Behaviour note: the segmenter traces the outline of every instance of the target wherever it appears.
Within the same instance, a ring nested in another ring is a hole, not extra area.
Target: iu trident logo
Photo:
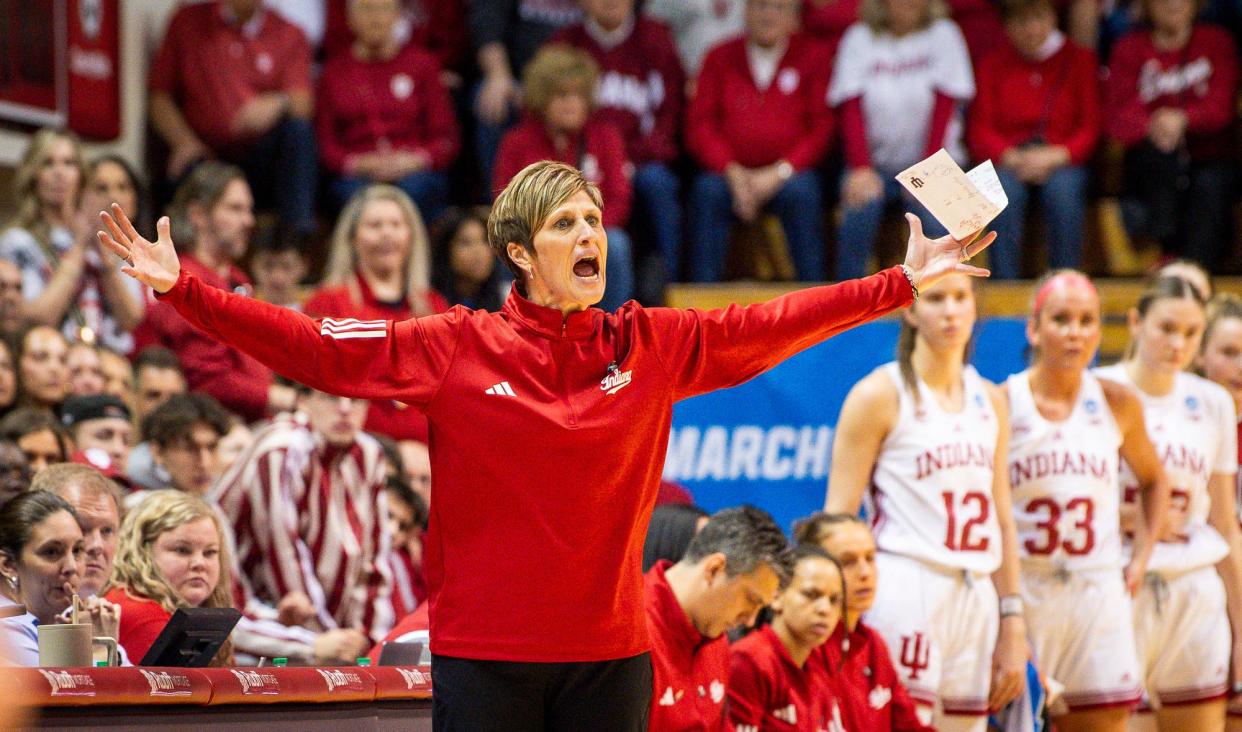
[[[901,650],[899,662],[909,670],[909,680],[917,680],[922,672],[929,668],[930,662],[930,644],[921,632],[916,632],[911,636],[903,635],[901,639]]]

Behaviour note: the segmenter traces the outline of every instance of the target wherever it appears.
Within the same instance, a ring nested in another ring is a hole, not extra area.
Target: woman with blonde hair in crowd
[[[938,729],[983,732],[989,710],[999,709],[1020,694],[1026,659],[1026,628],[1022,611],[1015,529],[1005,457],[1008,438],[1003,400],[966,360],[977,316],[975,289],[969,277],[953,274],[926,291],[902,316],[896,360],[875,370],[852,388],[842,407],[835,438],[826,512],[856,514],[867,491],[872,497],[880,579],[869,619],[885,640],[923,721]]]
[[[1132,596],[1140,590],[1153,549],[1167,519],[1170,484],[1147,432],[1142,403],[1132,390],[1114,380],[1096,377],[1089,368],[1101,340],[1101,305],[1095,286],[1084,274],[1073,270],[1058,270],[1039,282],[1025,331],[1033,357],[1028,369],[1009,378],[1006,384],[1010,433],[1008,466],[1022,567],[1022,599],[1036,662],[1043,674],[1065,687],[1059,699],[1050,701],[1050,714],[1060,732],[1119,732],[1125,729],[1131,709],[1140,697],[1141,677],[1133,628]],[[1124,553],[1120,524],[1119,456],[1131,466],[1142,518],[1136,525],[1130,551]]]
[[[352,318],[361,321],[395,321],[443,312],[449,308],[445,299],[431,287],[430,242],[424,222],[417,208],[407,194],[397,187],[385,184],[375,184],[364,189],[350,199],[337,221],[323,283],[307,300],[302,309],[311,317]],[[423,415],[391,400],[372,402],[364,428],[399,440],[414,439],[425,443],[428,438],[427,423]]]
[[[1161,277],[1146,290],[1128,316],[1134,355],[1095,373],[1134,389],[1143,405],[1148,432],[1173,486],[1167,527],[1154,547],[1143,585],[1135,596],[1134,622],[1136,646],[1150,713],[1161,730],[1223,730],[1231,658],[1235,676],[1242,673],[1242,635],[1230,639],[1230,618],[1235,627],[1242,627],[1242,537],[1238,530],[1234,492],[1237,469],[1236,414],[1232,398],[1225,389],[1204,378],[1184,372],[1196,357],[1207,322],[1201,291],[1180,277]],[[1122,463],[1123,528],[1133,521],[1133,505],[1139,489],[1127,463]],[[1150,727],[1151,718],[1145,714],[1138,718]]]
[[[79,140],[72,133],[46,128],[35,134],[15,175],[12,193],[18,207],[11,226],[0,237],[0,256],[15,262],[21,268],[26,317],[35,322],[61,329],[68,339],[96,342],[127,353],[134,347],[130,332],[143,318],[145,296],[141,285],[121,275],[119,266],[110,258],[102,257],[98,241],[94,239],[95,214],[109,200],[86,194],[87,170]]]
[[[105,599],[122,608],[118,642],[134,662],[140,662],[176,609],[192,607],[233,607],[230,565],[224,533],[215,511],[202,499],[180,491],[163,490],[153,492],[127,514],[122,525],[112,578],[103,589]],[[212,662],[215,666],[230,665],[232,660],[232,641],[225,644]]]

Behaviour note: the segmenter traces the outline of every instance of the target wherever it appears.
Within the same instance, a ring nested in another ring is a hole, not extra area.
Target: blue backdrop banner
[[[859,326],[792,358],[768,372],[740,386],[683,401],[674,407],[672,432],[665,467],[665,478],[682,484],[692,492],[698,504],[711,511],[748,502],[769,511],[787,531],[795,520],[822,508],[827,486],[834,431],[842,403],[850,388],[874,368],[893,359],[899,324],[892,319]],[[1024,367],[1025,338],[1022,319],[994,318],[979,323],[973,361],[983,376],[997,383]]]

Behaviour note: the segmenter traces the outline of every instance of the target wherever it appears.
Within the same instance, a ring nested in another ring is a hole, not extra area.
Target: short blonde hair
[[[514,275],[520,285],[524,285],[525,272],[512,261],[507,250],[509,243],[516,243],[533,254],[533,237],[555,209],[580,191],[586,191],[596,206],[603,210],[602,197],[598,188],[584,177],[581,171],[567,164],[546,160],[530,164],[513,177],[496,198],[487,222],[487,232],[489,243],[497,255]]]
[[[333,233],[328,261],[322,284],[326,286],[349,286],[356,305],[361,305],[360,293],[353,293],[353,284],[358,265],[357,253],[354,241],[359,224],[368,204],[377,201],[391,201],[397,205],[410,231],[410,250],[404,265],[404,283],[410,309],[417,316],[432,314],[425,297],[430,287],[430,245],[426,225],[416,205],[408,195],[399,188],[386,184],[374,184],[366,187],[350,198],[337,220]]]
[[[891,25],[885,0],[861,0],[858,17],[876,33],[891,31]],[[929,0],[925,15],[918,28],[923,29],[929,26],[937,20],[949,17],[948,7],[944,0]]]
[[[555,95],[566,90],[579,91],[593,107],[594,101],[594,92],[599,76],[599,67],[591,56],[584,51],[564,44],[552,44],[541,48],[528,64],[523,74],[523,106],[541,117]]]

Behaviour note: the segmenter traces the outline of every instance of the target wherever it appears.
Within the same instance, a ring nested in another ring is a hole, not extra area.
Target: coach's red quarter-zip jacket
[[[455,307],[446,313],[396,322],[308,318],[302,314],[206,286],[184,270],[172,290],[161,296],[194,325],[260,360],[277,372],[319,390],[354,398],[395,399],[423,410],[430,422],[430,454],[435,484],[424,557],[431,604],[432,650],[437,654],[475,659],[536,662],[596,661],[634,656],[650,649],[644,622],[641,557],[646,527],[662,473],[674,401],[742,382],[838,332],[909,304],[913,293],[899,266],[869,277],[795,292],[763,304],[710,311],[642,307],[633,301],[611,314],[595,309],[569,314],[534,304],[514,291],[498,314]]]

